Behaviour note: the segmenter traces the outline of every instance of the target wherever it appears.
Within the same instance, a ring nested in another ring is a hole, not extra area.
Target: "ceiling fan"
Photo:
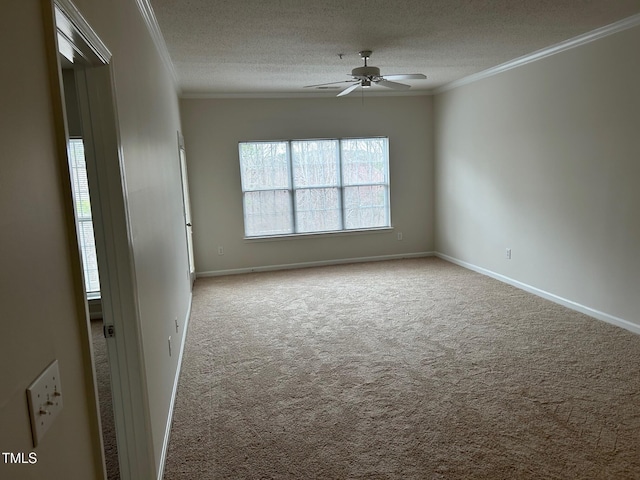
[[[424,79],[428,78],[423,74],[403,74],[381,75],[378,67],[368,65],[368,60],[373,52],[368,50],[364,50],[359,52],[360,57],[364,60],[364,66],[355,68],[351,71],[352,80],[350,80],[305,86],[304,88],[314,88],[343,83],[350,83],[351,85],[344,89],[337,95],[338,97],[347,95],[360,86],[364,88],[369,88],[374,84],[397,90],[406,90],[410,88],[410,85],[396,82],[393,80],[403,80]]]

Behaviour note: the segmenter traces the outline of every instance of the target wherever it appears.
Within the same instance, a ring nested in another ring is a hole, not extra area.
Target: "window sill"
[[[288,240],[295,240],[309,238],[323,238],[335,236],[346,236],[368,234],[386,233],[394,230],[394,227],[385,227],[365,229],[344,230],[336,231],[309,233],[302,233],[266,236],[244,237],[244,240],[249,243]]]

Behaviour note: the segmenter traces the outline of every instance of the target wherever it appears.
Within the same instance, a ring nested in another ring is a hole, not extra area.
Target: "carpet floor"
[[[93,356],[98,392],[104,449],[107,476],[107,480],[120,480],[115,427],[115,422],[113,416],[113,408],[109,366],[107,353],[106,340],[103,333],[103,323],[101,319],[91,321],[91,327],[93,346]]]
[[[433,257],[199,279],[196,284],[164,476],[165,480],[228,479],[640,479],[640,336],[581,314],[492,279]]]

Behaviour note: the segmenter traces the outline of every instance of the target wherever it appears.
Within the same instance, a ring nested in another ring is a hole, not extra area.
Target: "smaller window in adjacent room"
[[[255,237],[318,233],[390,227],[388,138],[384,137],[366,138],[244,142],[239,143],[239,151],[243,198],[245,237]]]
[[[69,139],[69,145],[70,167],[73,193],[78,227],[78,234],[82,257],[84,272],[86,293],[91,297],[99,296],[100,288],[95,243],[88,184],[83,139]]]

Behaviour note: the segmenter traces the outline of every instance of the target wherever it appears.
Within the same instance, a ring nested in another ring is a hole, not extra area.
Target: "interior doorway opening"
[[[90,110],[87,93],[81,89],[86,88],[85,69],[89,67],[82,59],[69,58],[69,52],[64,49],[65,43],[61,42],[59,46],[59,61],[62,68],[62,77],[67,138],[67,157],[74,208],[77,241],[83,270],[85,296],[88,312],[89,331],[92,344],[91,353],[91,360],[98,397],[104,464],[107,480],[120,480],[120,473],[113,403],[112,386],[108,352],[106,340],[105,317],[102,306],[100,282],[100,273],[104,276],[109,272],[100,272],[96,242],[96,229],[99,234],[104,234],[102,225],[94,222],[92,210],[98,208],[98,198],[93,202],[97,185],[95,175],[96,167],[94,163],[96,158],[91,124],[87,114]],[[94,177],[90,180],[90,171]]]
[[[52,98],[55,118],[58,154],[62,163],[69,162],[71,141],[69,125],[72,120],[65,107],[65,84],[63,72],[74,80],[78,114],[84,150],[99,279],[100,299],[109,375],[119,474],[121,480],[158,478],[162,473],[162,459],[156,458],[148,382],[143,345],[138,279],[134,254],[134,237],[127,185],[127,172],[116,101],[118,94],[115,85],[111,53],[71,0],[48,0],[41,3],[45,9],[45,27],[47,31],[52,81]],[[96,478],[106,478],[105,458],[106,450],[103,440],[98,398],[97,351],[94,347],[82,258],[79,244],[78,250],[71,255],[76,274],[76,298],[79,310],[84,307],[86,316],[79,318],[84,345],[85,371],[91,410],[89,420],[92,432],[92,447],[96,458],[104,460],[96,467],[104,472]],[[80,229],[76,211],[72,210],[71,202],[67,202],[70,232],[77,237]],[[70,199],[72,195],[72,174],[69,170],[69,176],[61,179]],[[190,273],[185,266],[185,275]]]
[[[79,252],[73,263],[79,267],[78,300],[84,304],[85,318],[81,320],[81,330],[84,336],[87,380],[93,383],[87,393],[94,408],[90,421],[95,437],[94,450],[102,465],[96,466],[102,473],[96,478],[107,478],[107,461],[109,465],[109,480],[150,478],[154,469],[148,414],[145,401],[146,384],[143,369],[131,243],[131,234],[126,199],[126,192],[111,62],[111,53],[70,0],[53,0],[42,3],[45,10],[45,27],[49,36],[53,99],[59,155],[67,164],[69,175],[63,181],[70,197],[74,195],[73,186],[79,152],[71,151],[82,145],[89,199],[84,205],[81,197],[74,198],[73,223]],[[90,252],[83,252],[80,239],[91,223],[95,240],[95,265],[91,265]],[[112,411],[107,422],[99,409],[106,394],[111,397]],[[97,294],[93,269],[97,269],[99,289],[99,309],[95,309]],[[90,221],[82,215],[88,209],[91,213]],[[100,368],[108,374],[97,375]],[[91,322],[90,316],[97,317],[97,322]]]

